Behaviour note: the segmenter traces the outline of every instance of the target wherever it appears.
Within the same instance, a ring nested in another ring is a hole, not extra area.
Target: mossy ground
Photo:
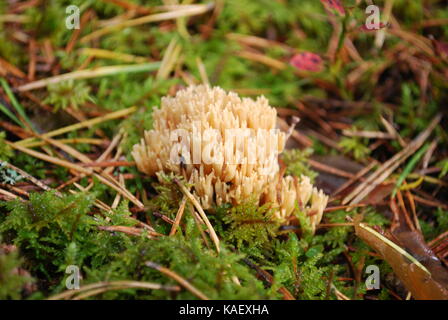
[[[427,23],[448,20],[447,1],[395,0],[393,6],[394,23],[411,33],[410,38],[394,32],[388,35],[382,47],[375,47],[376,32],[358,31],[366,19],[363,1],[342,1],[347,11],[345,19],[329,14],[318,0],[217,0],[213,11],[196,16],[140,25],[112,31],[94,40],[83,42],[81,38],[103,27],[98,23],[155,13],[144,9],[170,2],[127,0],[128,8],[108,1],[60,0],[43,0],[23,8],[5,1],[0,2],[0,60],[20,70],[15,73],[0,63],[0,74],[8,83],[0,89],[0,104],[16,113],[23,107],[29,119],[20,118],[17,124],[5,112],[0,112],[0,160],[9,162],[53,188],[57,188],[79,174],[67,168],[48,163],[9,147],[5,141],[15,142],[30,136],[32,129],[39,133],[137,105],[137,111],[127,117],[105,121],[85,129],[68,132],[56,139],[86,139],[71,146],[95,161],[119,132],[125,132],[119,146],[122,153],[120,161],[131,162],[130,149],[151,125],[152,107],[160,105],[161,98],[190,83],[208,82],[247,96],[265,95],[283,116],[290,109],[297,113],[297,101],[305,102],[311,113],[302,110],[299,128],[311,139],[310,149],[288,151],[282,158],[287,174],[319,176],[307,163],[312,154],[324,157],[343,154],[364,166],[374,159],[384,162],[402,149],[398,139],[380,140],[342,135],[342,129],[385,132],[381,116],[392,122],[402,139],[407,142],[423,131],[438,112],[443,112],[448,99],[447,62],[437,51],[425,51],[430,35],[441,41],[448,39],[448,23]],[[355,214],[362,213],[366,223],[387,229],[390,221],[378,207],[370,205],[349,211],[335,210],[325,214],[324,222],[328,227],[318,229],[314,236],[298,211],[295,226],[287,227],[271,221],[272,210],[269,206],[259,207],[251,200],[237,207],[226,205],[213,209],[209,218],[221,241],[221,252],[217,254],[210,239],[202,235],[187,205],[177,235],[167,237],[172,225],[160,217],[174,219],[183,195],[169,177],[165,185],[140,173],[131,165],[116,165],[111,173],[124,177],[128,191],[143,201],[146,210],[136,210],[135,205],[122,198],[117,207],[109,212],[94,206],[100,201],[110,206],[116,198],[116,192],[90,175],[76,182],[89,190],[71,194],[72,184],[61,189],[62,195],[35,187],[13,169],[0,165],[0,187],[17,195],[21,199],[0,201],[0,299],[43,299],[66,291],[66,266],[75,265],[81,269],[82,285],[104,281],[131,280],[177,286],[176,281],[144,263],[150,261],[170,269],[183,277],[210,299],[282,299],[289,295],[297,299],[337,299],[337,292],[351,299],[405,299],[406,294],[388,265],[354,234],[353,227],[347,224]],[[436,205],[416,204],[422,230],[428,242],[448,230],[446,176],[448,171],[446,119],[435,130],[436,145],[428,161],[432,170],[407,180],[411,184],[423,179],[414,186],[421,198],[431,193]],[[35,68],[32,78],[39,79],[83,69],[93,70],[104,66],[149,63],[163,60],[171,55],[173,65],[161,64],[167,73],[156,71],[131,73],[118,71],[112,76],[62,82],[31,91],[32,96],[14,90],[19,108],[7,94],[7,86],[15,89],[28,82],[31,65]],[[196,299],[190,291],[145,290],[133,288],[100,292],[92,298],[109,299]],[[292,54],[309,50],[325,58],[323,71],[315,73],[298,73],[288,62]],[[383,281],[380,290],[366,292],[364,266],[379,265]],[[150,224],[161,236],[148,238],[148,232],[135,235],[100,228],[113,226],[136,227],[139,221]],[[81,10],[82,29],[77,37],[65,25],[67,5],[77,5]],[[32,146],[36,150],[76,163],[73,156],[55,147]],[[343,103],[333,108],[319,108],[321,104],[336,100]],[[107,49],[108,55],[88,53],[85,48]],[[391,177],[393,184],[404,171],[406,162]],[[278,62],[247,58],[249,52]],[[15,23],[5,18],[11,12],[20,16]],[[356,51],[350,51],[351,45],[341,46],[349,38]],[[206,1],[182,1],[183,4],[200,4]],[[335,37],[335,26],[341,26],[341,33]],[[388,1],[376,1],[382,9]],[[418,69],[429,65],[428,74]],[[21,135],[19,124],[23,125],[26,135]],[[30,54],[31,39],[36,50]],[[21,194],[14,187],[28,191]],[[358,101],[367,103],[353,107]],[[422,46],[420,36],[427,40]]]

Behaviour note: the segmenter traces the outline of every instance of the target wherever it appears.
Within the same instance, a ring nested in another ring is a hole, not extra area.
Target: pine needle
[[[145,265],[151,268],[155,269],[168,276],[176,281],[193,294],[197,297],[203,300],[210,300],[208,297],[196,288],[185,279],[173,271],[169,269],[150,261],[146,261]]]
[[[424,146],[414,155],[406,166],[401,174],[397,180],[395,187],[392,194],[392,197],[395,197],[396,194],[401,185],[406,178],[411,172],[429,147],[431,145],[427,143],[425,146]],[[423,179],[421,176],[421,181],[423,181]]]
[[[215,6],[212,2],[208,4],[197,5],[193,6],[191,5],[185,7],[179,6],[180,10],[171,11],[149,15],[135,19],[129,20],[119,23],[115,25],[108,26],[93,32],[85,37],[81,38],[80,42],[85,43],[103,36],[112,32],[120,30],[124,28],[132,27],[153,22],[157,22],[162,21],[203,14],[204,13],[210,10]]]
[[[146,282],[130,281],[125,280],[121,281],[101,282],[95,283],[84,286],[79,289],[75,290],[67,290],[61,293],[48,298],[48,300],[56,300],[69,299],[76,295],[78,295],[75,299],[81,299],[102,292],[112,290],[126,289],[130,288],[147,289],[155,290],[160,289],[171,291],[178,291],[181,289],[177,286],[167,286],[155,283]],[[79,295],[82,293],[86,293],[89,292],[95,294],[87,294]],[[101,287],[102,291],[95,291]]]
[[[138,109],[135,107],[132,107],[118,111],[106,114],[106,115],[84,121],[66,127],[60,128],[55,130],[41,135],[40,138],[48,138],[64,134],[69,132],[78,130],[84,128],[90,127],[97,124],[110,120],[123,117],[135,112]],[[27,147],[29,147],[29,144],[38,141],[38,138],[28,138],[14,143],[16,145]]]
[[[196,198],[189,192],[181,182],[176,179],[174,179],[175,183],[179,186],[183,194],[188,197],[188,198],[192,203],[198,212],[205,223],[209,231],[211,237],[215,245],[216,249],[219,254],[220,250],[220,242],[218,237],[213,227],[208,219],[206,214]]]
[[[24,121],[26,121],[27,127],[32,129],[34,130],[33,124],[32,123],[27,116],[22,105],[18,102],[13,93],[7,82],[4,78],[0,78],[0,83],[11,102],[11,104]],[[24,127],[24,126],[22,122],[18,124]],[[3,109],[4,107],[3,106],[2,111],[5,112]]]
[[[141,64],[135,65],[124,65],[108,66],[89,69],[75,71],[60,75],[55,76],[48,78],[29,83],[18,87],[17,90],[22,92],[36,89],[46,87],[51,84],[59,83],[64,81],[71,80],[88,79],[127,73],[148,72],[157,70],[160,66],[160,62],[152,62],[148,63]]]

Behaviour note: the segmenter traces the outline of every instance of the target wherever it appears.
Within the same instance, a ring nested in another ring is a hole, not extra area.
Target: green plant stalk
[[[10,100],[12,105],[20,116],[26,121],[30,128],[34,129],[32,122],[29,119],[26,114],[22,105],[18,102],[13,93],[7,82],[4,78],[0,78],[0,82],[5,92]],[[22,126],[23,128],[23,123]]]
[[[12,120],[16,123],[23,128],[25,128],[25,127],[22,123],[7,107],[0,103],[0,111],[1,111]]]
[[[420,159],[429,147],[430,145],[431,144],[427,143],[412,157],[399,177],[397,181],[393,192],[392,197],[396,197],[395,196],[400,186],[406,178],[411,172],[414,168]]]

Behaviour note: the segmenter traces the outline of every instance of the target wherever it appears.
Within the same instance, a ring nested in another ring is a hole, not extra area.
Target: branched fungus
[[[152,130],[146,131],[141,143],[134,146],[132,154],[139,170],[149,175],[160,175],[160,173],[174,173],[183,176],[192,183],[195,193],[204,209],[225,203],[238,204],[254,196],[260,204],[271,203],[277,207],[276,217],[285,222],[297,207],[308,216],[313,228],[319,223],[328,200],[327,196],[312,185],[308,177],[281,177],[277,155],[283,151],[287,135],[276,128],[276,110],[270,106],[266,98],[260,97],[255,100],[240,97],[234,92],[226,92],[218,87],[201,86],[193,86],[178,92],[175,97],[166,97],[162,99],[161,108],[153,111],[154,126]]]

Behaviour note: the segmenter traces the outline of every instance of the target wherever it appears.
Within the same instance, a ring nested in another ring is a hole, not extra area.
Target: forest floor
[[[360,300],[448,299],[448,23],[447,0],[399,0],[370,1],[352,0],[217,0],[213,1],[73,0],[0,1],[0,299],[321,299]],[[208,217],[220,241],[221,251],[217,253],[187,206],[177,233],[169,235],[184,195],[172,178],[163,183],[138,171],[130,150],[152,126],[152,108],[160,106],[161,97],[174,95],[179,89],[202,82],[249,97],[265,96],[278,112],[280,129],[287,130],[295,116],[300,119],[280,160],[289,175],[308,175],[330,198],[321,223],[314,234],[300,216],[287,226],[272,220],[272,209],[249,200],[238,206],[225,205],[214,208]],[[80,290],[68,290],[79,279]]]

